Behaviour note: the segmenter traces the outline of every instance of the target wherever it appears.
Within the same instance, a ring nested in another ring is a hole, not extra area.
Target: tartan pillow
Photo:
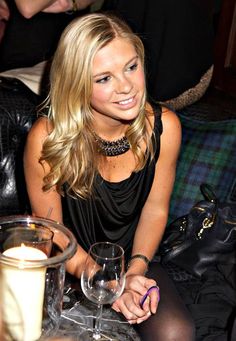
[[[182,126],[182,141],[179,159],[177,165],[176,179],[170,204],[169,221],[170,222],[179,217],[188,213],[191,207],[197,202],[203,199],[199,186],[203,183],[207,183],[211,185],[220,201],[230,201],[235,200],[235,193],[233,193],[233,187],[235,187],[236,169],[236,119],[230,119],[218,121],[211,121],[201,120],[178,113]]]

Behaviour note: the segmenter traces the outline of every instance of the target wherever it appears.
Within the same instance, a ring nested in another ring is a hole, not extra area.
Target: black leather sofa
[[[24,178],[23,169],[23,162],[22,162],[24,146],[27,134],[37,116],[36,112],[36,108],[39,103],[41,98],[29,90],[23,83],[15,79],[11,78],[0,77],[0,162],[0,216],[7,215],[28,213],[30,212]]]

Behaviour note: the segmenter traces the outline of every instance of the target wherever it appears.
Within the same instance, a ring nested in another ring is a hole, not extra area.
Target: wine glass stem
[[[103,308],[103,305],[101,304],[99,305],[98,305],[96,318],[95,320],[95,324],[93,333],[93,337],[95,340],[99,340],[101,337],[101,320]]]

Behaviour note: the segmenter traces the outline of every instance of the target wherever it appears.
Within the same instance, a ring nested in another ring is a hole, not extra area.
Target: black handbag
[[[181,268],[194,275],[200,277],[211,267],[221,263],[235,263],[236,241],[236,205],[228,203],[220,203],[217,198],[210,185],[202,184],[200,189],[205,199],[193,206],[188,214],[177,219],[168,225],[159,250],[163,264],[171,263],[175,264]]]

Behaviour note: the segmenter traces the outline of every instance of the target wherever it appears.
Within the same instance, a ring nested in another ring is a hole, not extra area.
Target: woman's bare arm
[[[147,200],[143,208],[135,235],[132,254],[143,254],[149,259],[151,259],[157,250],[163,235],[168,217],[169,203],[175,178],[176,163],[178,157],[181,140],[181,126],[176,114],[164,108],[162,115],[163,131],[160,142],[160,154],[156,166],[154,181]],[[141,259],[137,258],[132,261],[128,274],[129,273],[141,274],[145,273],[146,267],[145,263]]]
[[[55,188],[51,189],[50,191],[44,192],[42,188],[43,186],[43,179],[45,175],[49,173],[50,167],[46,162],[40,163],[41,152],[44,141],[48,135],[49,131],[49,121],[45,118],[39,118],[33,126],[30,131],[28,135],[27,141],[24,153],[24,170],[26,182],[27,189],[31,205],[32,213],[40,217],[47,217],[49,212],[51,213],[49,218],[62,223],[62,211],[60,194],[56,190]]]
[[[61,197],[55,188],[47,192],[42,190],[44,176],[49,172],[50,168],[48,164],[46,163],[41,164],[39,161],[41,154],[43,143],[48,134],[50,129],[50,125],[47,118],[39,118],[31,129],[28,135],[27,141],[24,154],[24,168],[26,184],[31,206],[32,212],[33,215],[46,218],[47,217],[58,222],[63,223],[63,218],[61,202]],[[72,259],[67,262],[67,271],[73,275],[80,277],[83,265],[88,254],[78,245],[76,254]],[[48,213],[50,213],[50,217],[48,217]]]

